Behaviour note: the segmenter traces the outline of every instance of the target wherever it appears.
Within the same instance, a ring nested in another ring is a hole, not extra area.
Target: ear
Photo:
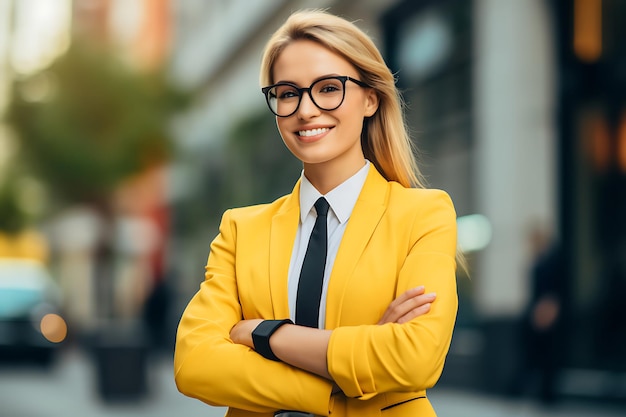
[[[366,94],[365,113],[365,117],[371,117],[377,110],[379,106],[379,98],[376,92],[373,88],[368,88]]]

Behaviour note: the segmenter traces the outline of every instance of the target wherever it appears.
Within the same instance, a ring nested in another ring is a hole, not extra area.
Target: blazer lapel
[[[300,179],[296,184],[292,192],[272,220],[270,235],[269,252],[269,280],[273,311],[275,318],[288,318],[290,314],[288,300],[288,275],[290,262],[299,220],[299,199]]]
[[[338,326],[342,305],[343,296],[349,279],[376,227],[386,209],[387,189],[388,183],[372,164],[365,183],[353,210],[340,245],[330,278],[326,308],[326,320],[325,327],[331,329]]]

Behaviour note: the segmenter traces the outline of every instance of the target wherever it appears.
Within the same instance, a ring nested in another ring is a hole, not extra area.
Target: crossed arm
[[[284,362],[293,366],[332,380],[328,370],[326,354],[332,330],[315,329],[303,326],[287,324],[280,327],[270,338],[270,345],[274,354]],[[390,304],[377,324],[381,325],[387,323],[404,323],[427,313],[436,297],[435,293],[425,293],[424,286],[408,289]],[[230,331],[231,340],[235,343],[254,348],[252,337],[252,331],[264,320],[258,319],[251,319],[238,322]]]

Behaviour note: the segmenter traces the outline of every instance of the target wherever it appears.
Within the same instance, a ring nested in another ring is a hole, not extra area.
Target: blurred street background
[[[172,354],[177,323],[185,306],[204,278],[204,265],[222,213],[226,208],[270,201],[290,191],[302,169],[282,143],[257,82],[261,53],[269,36],[293,10],[324,7],[357,23],[374,39],[395,75],[406,102],[407,117],[429,185],[449,191],[458,212],[459,242],[468,259],[471,276],[458,275],[460,303],[456,329],[441,381],[430,395],[440,416],[626,416],[626,409],[626,183],[626,0],[0,0],[0,417],[53,417],[75,412],[85,416],[220,416],[225,412],[178,394],[172,376]]]

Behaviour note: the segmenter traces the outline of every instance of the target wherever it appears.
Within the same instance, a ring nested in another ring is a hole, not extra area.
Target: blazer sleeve
[[[410,234],[410,250],[398,274],[396,296],[413,287],[424,285],[427,292],[437,292],[437,297],[429,313],[404,324],[367,325],[338,327],[332,333],[327,354],[329,371],[334,380],[348,397],[368,399],[380,393],[416,391],[432,387],[440,376],[449,347],[456,318],[458,302],[456,288],[455,263],[456,245],[456,216],[451,200],[445,192],[437,190],[428,190],[426,199],[416,207]],[[397,224],[398,228],[409,226],[402,224]]]
[[[175,381],[180,392],[214,406],[225,406],[257,412],[269,412],[281,409],[294,409],[307,411],[320,415],[328,415],[332,384],[325,379],[286,364],[265,359],[250,348],[232,342],[229,337],[230,329],[242,319],[242,311],[238,296],[236,269],[236,224],[231,218],[232,210],[223,214],[218,236],[212,242],[206,270],[206,278],[184,311],[178,327],[174,360]]]

